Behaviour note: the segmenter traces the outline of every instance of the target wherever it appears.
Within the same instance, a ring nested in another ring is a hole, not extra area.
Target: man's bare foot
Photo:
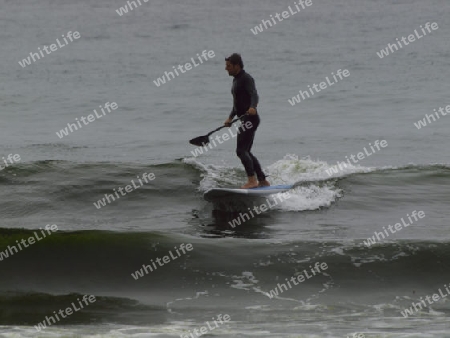
[[[259,181],[258,186],[261,187],[270,186],[270,183],[266,180],[262,180],[264,181]]]
[[[249,189],[258,187],[258,180],[257,182],[256,176],[252,176],[248,177],[248,180],[245,185],[241,186],[241,189]]]

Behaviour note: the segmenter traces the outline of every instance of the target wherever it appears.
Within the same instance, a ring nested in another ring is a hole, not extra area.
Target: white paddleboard
[[[207,200],[220,198],[233,197],[237,197],[238,196],[243,197],[246,195],[254,197],[262,197],[278,193],[287,191],[293,188],[293,185],[276,185],[274,186],[261,187],[250,189],[228,188],[213,188],[209,190],[204,193],[204,198]]]

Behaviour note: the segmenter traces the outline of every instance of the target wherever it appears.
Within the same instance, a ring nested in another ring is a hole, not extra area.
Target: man
[[[252,128],[242,128],[237,138],[237,145],[236,152],[242,163],[245,169],[248,179],[247,183],[240,188],[246,189],[255,188],[259,186],[271,186],[267,180],[256,157],[251,152],[251,150],[256,130],[260,123],[260,119],[256,109],[259,99],[254,80],[249,74],[245,72],[243,62],[240,54],[235,53],[225,59],[226,63],[226,69],[230,76],[234,77],[231,91],[233,98],[233,108],[228,118],[224,124],[229,127],[234,116],[240,117],[242,124],[250,120]]]

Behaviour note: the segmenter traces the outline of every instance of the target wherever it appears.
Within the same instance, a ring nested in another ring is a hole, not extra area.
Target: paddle
[[[209,142],[209,136],[215,132],[227,126],[224,125],[212,131],[206,135],[197,137],[190,140],[189,143],[198,146],[204,146],[208,144]],[[237,122],[241,118],[237,118],[230,122],[230,124]],[[243,117],[244,115],[240,116]]]

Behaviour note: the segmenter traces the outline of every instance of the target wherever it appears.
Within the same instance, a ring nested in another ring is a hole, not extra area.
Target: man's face
[[[234,65],[232,64],[228,61],[226,61],[226,65],[225,70],[227,70],[229,74],[229,76],[234,76],[238,74],[240,70],[240,66],[238,65]]]

